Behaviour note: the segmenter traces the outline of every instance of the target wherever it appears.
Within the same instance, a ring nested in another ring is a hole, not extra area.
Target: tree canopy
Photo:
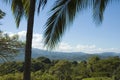
[[[6,34],[1,31],[0,32],[0,59],[4,60],[8,60],[7,59],[12,57],[16,55],[16,53],[20,50],[18,49],[24,46],[24,44],[21,40],[20,42],[18,35],[8,36],[10,35]]]

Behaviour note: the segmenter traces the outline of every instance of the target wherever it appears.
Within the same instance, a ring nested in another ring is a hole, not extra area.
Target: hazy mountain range
[[[105,58],[115,56],[119,56],[120,58],[120,53],[111,52],[97,53],[91,54],[80,52],[68,52],[70,53],[66,52],[52,52],[38,49],[34,48],[32,50],[32,58],[36,58],[42,56],[46,57],[52,60],[57,60],[62,59],[66,60],[75,61],[85,60],[90,57],[93,56],[99,56],[101,58]],[[20,53],[17,55],[15,59],[20,60],[24,60],[24,49],[20,49]]]

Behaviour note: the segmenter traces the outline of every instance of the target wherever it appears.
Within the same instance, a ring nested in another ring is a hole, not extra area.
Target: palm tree
[[[55,6],[51,9],[52,14],[48,20],[46,24],[46,29],[44,34],[45,40],[45,45],[49,48],[53,49],[60,40],[63,34],[66,29],[68,22],[73,22],[73,20],[77,12],[82,11],[80,10],[85,9],[89,6],[93,5],[94,19],[98,21],[96,22],[101,22],[103,17],[103,13],[106,6],[109,1],[110,0],[58,0],[55,2]],[[18,27],[21,20],[23,16],[26,16],[28,22],[27,27],[26,45],[25,50],[25,57],[24,74],[24,80],[30,80],[30,76],[31,58],[31,50],[32,40],[33,30],[34,18],[34,14],[36,7],[36,2],[38,2],[39,3],[37,9],[38,7],[38,14],[40,10],[47,2],[47,0],[3,0],[11,3],[13,14],[14,14],[17,25],[17,27]],[[97,9],[96,7],[97,5]]]
[[[24,75],[23,80],[31,80],[30,74],[31,70],[31,55],[32,43],[33,29],[34,21],[35,9],[37,8],[39,14],[41,7],[44,7],[47,2],[47,0],[5,0],[5,1],[10,3],[11,4],[11,8],[14,15],[17,26],[18,28],[19,26],[19,24],[23,16],[25,16],[27,19],[27,28],[26,41],[25,52],[25,56],[24,71]],[[36,4],[36,3],[38,3],[37,7]]]
[[[67,28],[68,26],[69,28],[70,23],[72,23],[76,15],[80,15],[78,13],[85,9],[90,8],[94,9],[93,10],[93,18],[96,24],[98,24],[102,23],[103,19],[103,14],[109,2],[113,1],[115,0],[57,0],[54,5],[52,9],[50,10],[51,12],[51,14],[46,23],[46,25],[44,35],[44,42],[45,46],[49,49],[51,49],[55,48],[58,43],[59,42],[60,42],[62,36]]]
[[[31,66],[31,56],[32,42],[33,28],[34,23],[34,19],[35,7],[35,0],[30,0],[30,5],[28,17],[27,30],[26,41],[25,54],[25,62],[24,66],[25,64],[24,69],[24,76],[23,80],[27,80],[25,79],[30,80],[31,80],[30,75],[31,68],[30,70]]]

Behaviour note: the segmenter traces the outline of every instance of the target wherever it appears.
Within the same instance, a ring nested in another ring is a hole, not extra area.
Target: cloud
[[[17,33],[15,33],[19,35],[19,39],[25,41],[26,39],[26,31],[22,31]]]
[[[109,52],[118,52],[116,53],[120,52],[120,49],[116,48],[99,48],[95,46],[97,45],[77,45],[73,46],[69,44],[64,42],[65,43],[61,43],[57,49],[56,51],[70,52],[83,52],[92,54],[95,53]]]
[[[70,44],[63,42],[61,42],[56,50],[57,51],[63,51],[68,52],[72,50],[72,46]]]
[[[32,42],[32,46],[33,48],[44,49],[43,46],[43,41],[42,40],[43,38],[42,34],[34,33],[33,36]],[[17,33],[19,36],[20,40],[25,40],[26,38],[26,31],[22,31]]]
[[[91,53],[96,50],[96,46],[94,45],[78,45],[74,48],[76,48],[76,51],[82,51]]]
[[[33,33],[33,38],[32,47],[42,49],[44,49],[43,46],[44,45],[42,39],[43,41],[43,38],[42,34],[36,34],[38,33],[34,34]]]
[[[44,49],[43,47],[43,43],[42,38],[43,40],[42,34],[34,33],[33,36],[32,42],[32,46],[33,48]],[[8,32],[9,35],[12,36],[16,34],[19,35],[19,39],[23,41],[27,40],[26,39],[26,31],[22,31],[17,33]]]
[[[80,51],[88,53],[95,53],[108,52],[120,52],[120,49],[116,48],[99,48],[95,46],[97,45],[77,45],[76,47],[76,51],[80,52],[78,51]]]
[[[23,41],[25,41],[26,37],[26,31],[22,31],[17,33],[8,32],[4,32],[7,33],[9,34],[9,36],[17,35],[15,34],[19,35],[19,39]]]
[[[109,52],[120,52],[120,49],[116,48],[100,48],[93,44],[94,45],[82,45],[78,44],[80,45],[74,45],[73,47],[73,45],[66,42],[61,42],[57,48],[56,47],[55,51],[64,52],[79,52],[94,53]],[[32,46],[33,48],[44,49],[44,50],[46,49],[42,46],[44,45],[43,40],[43,35],[42,34],[34,33],[33,35],[33,39]],[[22,32],[15,33],[9,32],[8,34],[11,36],[15,35],[13,34],[18,34],[21,41],[22,39],[24,41],[26,38],[26,31],[20,31]]]

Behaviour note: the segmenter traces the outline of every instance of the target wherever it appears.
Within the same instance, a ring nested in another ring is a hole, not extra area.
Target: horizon
[[[120,32],[120,22],[119,24],[120,18],[120,9],[119,11],[120,6],[119,3],[115,3],[113,2],[107,6],[106,10],[104,13],[104,19],[101,25],[95,25],[94,21],[92,19],[92,14],[91,9],[88,9],[82,12],[83,13],[78,13],[81,15],[77,15],[72,25],[70,25],[70,29],[67,29],[67,30],[62,38],[61,43],[60,41],[59,46],[53,51],[57,51],[74,52],[81,52],[90,53],[109,52],[113,52],[120,53]],[[4,31],[2,32],[7,32],[9,35],[18,34],[20,38],[20,40],[25,40],[26,28],[27,28],[26,25],[27,23],[24,17],[23,19],[18,30],[16,27],[15,21],[9,6],[7,5],[2,5],[0,2],[0,9],[6,13],[6,15],[1,21],[0,19],[0,23],[2,23],[2,25],[0,25],[0,30]],[[41,12],[39,16],[38,16],[36,12],[35,18],[34,29],[33,44],[33,48],[36,48],[45,50],[46,49],[42,46],[44,45],[43,41],[43,37],[44,25],[46,21],[49,16],[49,10],[52,5],[54,0],[50,0],[52,1],[48,1],[48,3],[44,10],[42,11]]]
[[[31,49],[43,50],[41,51],[46,51],[52,53],[50,52],[59,53],[77,53],[90,54],[100,54],[107,53],[111,53],[120,54],[120,52],[99,52],[97,53],[98,52],[94,53],[80,52],[71,52],[59,51],[50,51],[46,49],[41,49],[32,47],[34,48]]]

